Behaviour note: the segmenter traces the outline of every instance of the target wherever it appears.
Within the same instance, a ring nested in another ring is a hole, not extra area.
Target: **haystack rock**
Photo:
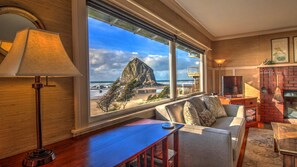
[[[144,86],[150,86],[157,85],[154,74],[153,69],[146,64],[142,61],[137,58],[135,58],[129,62],[124,69],[121,76],[120,82],[123,84],[125,84],[131,81],[135,80],[140,82]]]

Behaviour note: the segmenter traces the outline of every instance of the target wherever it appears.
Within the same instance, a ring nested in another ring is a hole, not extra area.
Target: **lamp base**
[[[54,152],[52,150],[40,149],[36,149],[35,151],[29,152],[23,161],[22,165],[25,167],[31,167],[40,166],[48,163],[52,161],[56,158]]]

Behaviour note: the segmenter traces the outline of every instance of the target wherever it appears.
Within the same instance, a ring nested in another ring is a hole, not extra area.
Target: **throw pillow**
[[[216,119],[209,110],[205,109],[203,111],[197,112],[200,119],[200,122],[202,126],[206,126],[209,127],[213,125],[216,121]]]
[[[216,119],[212,114],[206,107],[204,103],[204,100],[203,102],[201,98],[194,97],[196,98],[191,98],[189,101],[194,105],[200,120],[201,125],[204,126],[208,126],[208,127],[212,125],[212,124],[216,122]]]
[[[210,111],[216,118],[225,117],[227,116],[226,112],[219,99],[217,96],[204,96],[203,99],[205,103],[206,106]]]
[[[203,100],[197,97],[195,97],[188,100],[195,106],[195,107],[198,112],[200,111],[204,111],[202,110],[206,109],[206,107],[203,101],[201,101]]]
[[[199,126],[201,125],[198,114],[196,110],[194,105],[189,101],[186,101],[184,105],[183,112],[184,117],[185,121],[186,124],[191,125],[199,125]]]

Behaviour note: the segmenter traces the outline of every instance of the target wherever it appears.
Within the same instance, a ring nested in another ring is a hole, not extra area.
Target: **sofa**
[[[179,132],[180,161],[181,167],[236,167],[238,160],[245,133],[245,117],[244,106],[240,105],[223,105],[226,112],[227,116],[216,119],[215,123],[209,127],[185,124],[183,115],[183,106],[187,100],[197,100],[198,97],[200,99],[204,96],[200,95],[181,100],[168,103],[156,106],[156,119],[172,121],[172,122],[181,123],[186,125]]]

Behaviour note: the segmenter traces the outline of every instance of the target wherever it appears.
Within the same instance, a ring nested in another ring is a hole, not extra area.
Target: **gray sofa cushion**
[[[233,155],[233,159],[236,160],[239,154],[241,147],[241,142],[243,139],[245,131],[245,121],[243,118],[235,117],[221,117],[223,118],[218,118],[214,124],[211,126],[214,128],[223,129],[227,130],[231,132],[232,142]]]
[[[216,121],[216,119],[209,110],[205,109],[203,111],[197,112],[200,119],[200,122],[202,126],[204,126],[211,127]]]
[[[199,112],[200,112],[204,110],[205,108],[206,110],[206,107],[204,103],[200,97],[192,97],[194,98],[190,98],[189,100],[195,107],[198,113]]]
[[[206,106],[212,113],[216,118],[225,117],[227,116],[227,114],[218,97],[216,96],[204,96],[203,99],[206,105]]]
[[[160,105],[155,108],[157,112],[156,113],[156,119],[159,120],[165,120],[170,121],[170,118],[167,111],[165,107],[167,105],[165,104],[161,105]]]
[[[165,106],[166,109],[170,117],[170,120],[174,122],[185,123],[184,117],[183,114],[183,108],[185,101],[181,102],[178,102],[174,104],[172,104]]]
[[[216,120],[216,119],[213,115],[206,107],[204,103],[201,99],[200,97],[194,97],[188,100],[195,106],[198,116],[199,116],[201,125],[204,126],[210,127]]]
[[[196,125],[200,126],[201,125],[199,117],[195,107],[190,101],[186,101],[184,105],[183,112],[184,117],[185,121],[186,124],[191,125]]]

